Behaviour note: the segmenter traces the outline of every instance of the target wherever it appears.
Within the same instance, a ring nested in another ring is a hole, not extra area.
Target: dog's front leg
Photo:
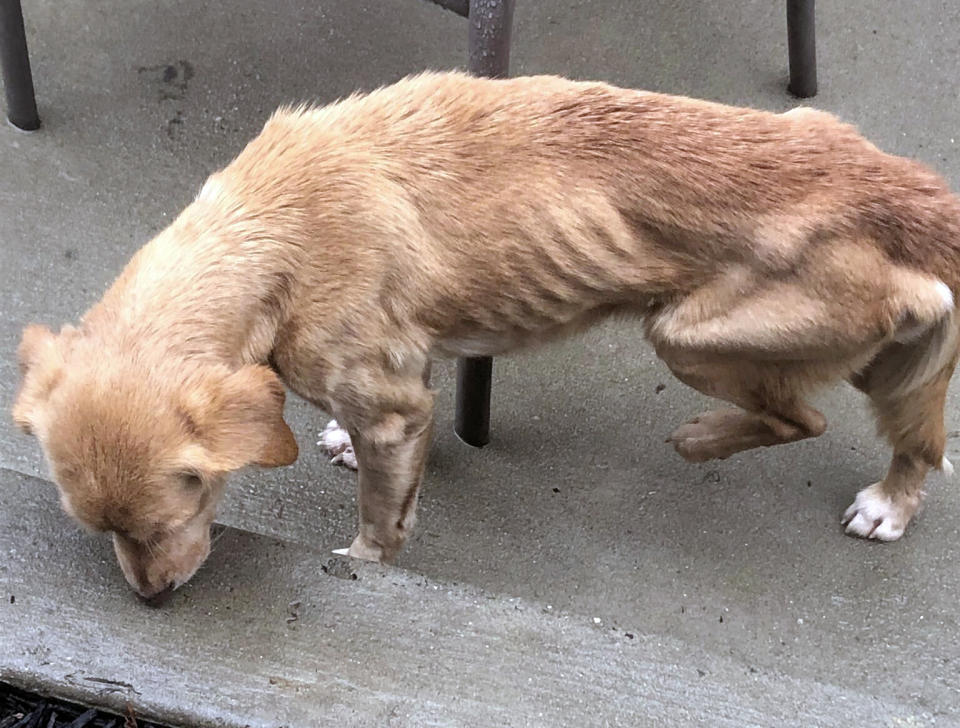
[[[334,419],[329,421],[320,435],[317,443],[326,453],[331,458],[330,463],[336,465],[340,465],[352,470],[357,470],[358,466],[355,452],[349,432]],[[431,373],[431,363],[428,359],[423,369],[422,380],[424,387],[429,388]]]
[[[358,464],[359,533],[345,554],[352,557],[387,563],[392,562],[411,532],[415,522],[418,493],[421,483],[432,431],[432,413],[428,413],[425,422],[423,417],[409,417],[391,425],[403,433],[399,439],[385,439],[376,433],[352,431],[351,436]]]

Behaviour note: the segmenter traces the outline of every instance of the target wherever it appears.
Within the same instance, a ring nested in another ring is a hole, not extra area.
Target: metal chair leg
[[[508,75],[510,45],[514,0],[469,0],[469,71],[480,76],[501,77]],[[474,447],[481,447],[489,443],[490,401],[492,382],[492,357],[462,359],[458,362],[455,425],[455,432],[462,441]]]
[[[36,103],[27,47],[22,11],[20,0],[0,0],[0,64],[2,68],[7,106],[7,112],[10,122],[21,129],[31,131],[39,128],[40,124]]]
[[[489,442],[490,400],[492,381],[492,369],[493,359],[489,357],[467,358],[458,360],[457,375],[456,408],[454,429],[459,438],[467,444],[476,447],[481,447]]]
[[[515,4],[514,0],[469,0],[469,70],[473,75],[493,77],[504,77],[508,75],[513,12]]]
[[[817,92],[816,46],[815,39],[815,0],[787,0],[788,49],[789,53],[790,78],[788,89],[794,95],[803,98],[814,96]]]

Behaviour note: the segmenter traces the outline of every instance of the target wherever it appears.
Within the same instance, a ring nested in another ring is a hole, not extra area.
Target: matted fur
[[[232,164],[209,178],[194,203],[136,256],[79,327],[56,336],[39,326],[26,329],[20,355],[25,378],[15,408],[16,421],[40,438],[68,510],[89,527],[113,531],[126,578],[145,597],[177,587],[206,557],[209,527],[227,473],[248,464],[279,466],[296,458],[296,445],[283,420],[280,381],[334,415],[350,434],[359,466],[360,531],[348,553],[369,559],[392,560],[411,529],[432,423],[432,397],[424,374],[431,356],[494,355],[576,331],[615,311],[640,316],[659,355],[688,384],[738,407],[706,413],[676,430],[671,441],[684,458],[699,460],[818,435],[827,423],[802,397],[815,387],[850,378],[870,396],[895,453],[890,473],[847,511],[848,531],[878,538],[897,538],[918,505],[926,471],[944,462],[943,400],[958,354],[954,299],[960,283],[960,207],[941,178],[915,162],[885,154],[831,115],[806,108],[778,114],[552,77],[482,80],[455,73],[430,73],[321,108],[280,109]]]

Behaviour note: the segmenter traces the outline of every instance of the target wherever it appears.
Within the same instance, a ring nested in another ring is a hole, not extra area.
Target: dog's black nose
[[[166,588],[149,597],[144,597],[143,595],[139,595],[142,601],[148,606],[156,608],[162,606],[167,601],[174,591],[175,585],[174,583],[170,583]]]

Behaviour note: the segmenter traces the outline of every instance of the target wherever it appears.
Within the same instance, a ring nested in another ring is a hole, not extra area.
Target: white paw
[[[358,535],[348,548],[335,549],[331,551],[335,555],[376,562],[383,562],[387,559],[383,549],[377,546],[368,545],[364,539]]]
[[[353,470],[357,469],[357,459],[348,432],[339,426],[337,420],[331,420],[320,435],[317,444],[325,450],[327,454],[331,456],[331,463],[344,466]]]
[[[920,503],[908,497],[897,503],[882,491],[881,483],[876,483],[860,491],[857,495],[853,504],[845,511],[842,522],[846,527],[846,534],[885,541],[893,541],[901,537],[909,521]]]

